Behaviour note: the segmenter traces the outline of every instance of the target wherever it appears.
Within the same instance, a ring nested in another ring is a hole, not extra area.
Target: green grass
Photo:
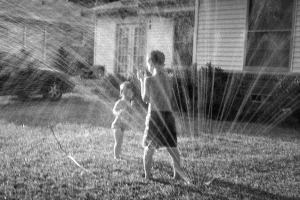
[[[249,134],[221,133],[210,134],[200,133],[197,138],[187,137],[179,137],[179,146],[182,156],[182,162],[184,169],[192,180],[194,185],[187,186],[180,182],[171,181],[172,171],[168,154],[164,150],[160,150],[154,155],[155,163],[152,170],[155,179],[151,181],[143,180],[142,156],[143,150],[141,146],[142,133],[140,129],[126,132],[124,140],[123,153],[125,160],[121,161],[115,161],[112,154],[113,144],[113,136],[109,126],[113,116],[110,111],[111,104],[97,101],[96,98],[84,98],[74,95],[68,95],[58,102],[46,102],[35,100],[28,102],[4,101],[0,106],[0,199],[295,199],[300,198],[300,138],[284,129],[276,129],[272,130],[282,132],[280,136],[276,137],[253,135]],[[76,161],[89,172],[84,171],[62,152],[58,143],[47,125],[54,125],[54,131],[64,150],[68,152]],[[208,187],[202,183],[213,179],[212,183]]]

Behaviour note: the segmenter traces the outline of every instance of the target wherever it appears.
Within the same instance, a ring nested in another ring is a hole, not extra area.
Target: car
[[[18,65],[18,67],[13,66],[9,67],[0,67],[0,96],[7,96],[5,95],[17,96],[21,99],[26,99],[30,96],[35,95],[42,95],[43,97],[53,101],[57,101],[61,98],[63,93],[71,92],[74,88],[75,84],[70,80],[68,75],[62,72],[44,65],[40,62],[35,61],[32,63],[24,65],[24,63]]]

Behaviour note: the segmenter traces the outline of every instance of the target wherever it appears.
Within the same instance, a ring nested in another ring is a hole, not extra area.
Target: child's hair
[[[150,55],[150,59],[153,64],[156,65],[164,65],[165,60],[165,56],[164,53],[158,50],[153,50],[155,51],[151,51]]]
[[[128,89],[132,89],[132,86],[130,82],[128,81],[123,82],[120,86],[120,96],[122,96],[122,95],[124,91],[124,90]]]

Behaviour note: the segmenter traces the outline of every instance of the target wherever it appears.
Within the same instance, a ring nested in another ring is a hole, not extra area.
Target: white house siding
[[[18,51],[22,48],[23,48],[24,43],[23,41],[24,25],[20,23],[18,23],[8,22],[2,19],[0,19],[0,37],[1,51],[6,52],[11,52]]]
[[[203,66],[210,61],[214,65],[227,70],[242,70],[244,62],[245,39],[247,8],[247,0],[200,0],[199,15],[197,46],[197,61],[198,65]]]
[[[43,56],[44,40],[44,32],[43,27],[31,25],[26,27],[26,49],[28,49],[30,51],[34,51],[34,57],[40,60],[43,60]]]
[[[148,18],[147,35],[147,55],[153,50],[158,50],[162,51],[165,55],[165,66],[169,68],[172,67],[173,55],[173,44],[174,26],[174,22],[171,18],[157,17],[153,16]]]
[[[102,17],[97,19],[97,21],[95,31],[94,63],[96,65],[105,65],[107,73],[112,73],[114,70],[115,45],[116,37],[116,20],[113,18],[106,17]]]
[[[292,68],[292,72],[300,72],[300,0],[297,0],[296,2],[297,6],[296,4],[295,22],[294,42],[292,43],[294,44],[293,49],[293,55]]]

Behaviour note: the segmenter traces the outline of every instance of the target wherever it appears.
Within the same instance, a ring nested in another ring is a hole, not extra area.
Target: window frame
[[[291,36],[289,50],[289,63],[288,67],[281,67],[259,66],[247,66],[246,64],[247,56],[248,38],[249,32],[255,33],[260,31],[253,31],[249,30],[249,25],[250,11],[249,13],[250,7],[250,1],[252,0],[247,0],[246,20],[245,34],[244,51],[243,67],[243,71],[256,72],[291,72],[293,68],[293,64],[294,46],[295,26],[297,11],[297,0],[293,0],[292,19],[292,26],[290,30],[291,32]],[[271,29],[270,32],[272,31]]]
[[[79,31],[79,38],[78,40],[71,38],[71,42],[72,41],[70,45],[74,47],[84,47],[85,43],[85,35],[84,31]]]
[[[129,52],[128,54],[129,49],[130,35],[129,31],[130,31],[128,26],[127,25],[129,24],[120,23],[118,24],[116,24],[116,42],[115,49],[116,47],[115,62],[115,70],[114,68],[115,73],[120,74],[126,74],[128,71],[129,67],[129,63],[128,58],[129,60]],[[126,60],[127,64],[126,69],[121,69],[118,62],[119,62],[120,52],[120,30],[121,28],[125,28],[128,29],[127,32],[127,40],[128,38],[127,45]]]
[[[138,70],[134,68],[135,61],[134,58],[135,39],[135,30],[136,28],[140,28],[144,29],[144,34],[141,39],[143,40],[143,45],[144,45],[140,53],[142,54],[143,60],[143,66],[141,67],[146,67],[146,60],[147,40],[147,27],[145,22],[135,21],[131,21],[133,22],[126,22],[116,23],[115,34],[115,41],[114,62],[114,73],[120,74],[126,76],[130,74],[136,72],[133,70]],[[128,29],[128,35],[127,62],[127,66],[126,70],[122,71],[118,63],[119,55],[120,51],[119,36],[119,29],[120,27],[124,27]],[[136,56],[140,58],[140,55]],[[139,46],[139,43],[136,45]]]

